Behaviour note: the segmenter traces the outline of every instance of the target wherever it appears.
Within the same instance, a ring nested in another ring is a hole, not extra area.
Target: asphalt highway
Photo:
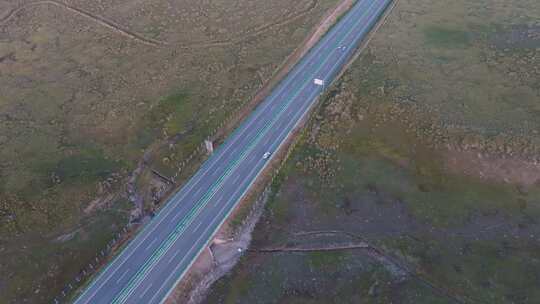
[[[75,304],[116,303],[162,303],[199,254],[208,244],[217,230],[291,133],[314,105],[317,98],[336,77],[393,0],[358,0],[348,13],[314,46],[279,84],[274,88],[272,92],[228,138],[201,167],[196,173],[167,203],[122,251],[119,255],[100,272],[76,300]],[[315,84],[315,79],[321,79],[325,85]],[[266,152],[270,153],[270,157],[264,157]]]

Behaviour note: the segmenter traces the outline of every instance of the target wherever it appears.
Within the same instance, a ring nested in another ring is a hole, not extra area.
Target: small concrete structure
[[[206,140],[204,141],[206,149],[209,155],[211,155],[213,152],[213,142],[210,140]]]

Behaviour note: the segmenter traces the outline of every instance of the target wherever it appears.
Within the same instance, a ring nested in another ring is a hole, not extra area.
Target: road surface
[[[121,303],[162,303],[202,250],[207,246],[213,235],[302,119],[314,105],[317,98],[339,73],[386,9],[393,0],[358,0],[348,13],[310,50],[273,91],[214,153],[197,172],[169,201],[160,211],[101,273],[96,277],[76,300],[76,304]]]

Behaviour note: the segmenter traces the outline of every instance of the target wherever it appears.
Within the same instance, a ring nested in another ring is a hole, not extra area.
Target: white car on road
[[[265,152],[263,155],[263,159],[268,159],[271,154],[270,152]]]

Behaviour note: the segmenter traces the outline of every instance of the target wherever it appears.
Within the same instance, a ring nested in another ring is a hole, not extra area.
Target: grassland
[[[329,8],[336,4],[336,0],[268,1],[213,1],[120,1],[106,2],[84,1],[0,1],[0,303],[39,303],[50,301],[104,246],[129,221],[144,215],[144,211],[155,207],[149,198],[154,189],[148,171],[153,168],[170,177],[179,165],[217,126],[249,100],[289,54],[297,47]],[[143,202],[136,206],[127,202],[126,185],[130,175],[142,160],[145,154],[145,170],[135,184]]]
[[[540,154],[539,72],[540,28],[536,17],[540,11],[540,5],[534,1],[439,1],[401,0],[363,54],[329,93],[273,184],[273,193],[255,233],[252,247],[232,272],[214,285],[205,303],[538,303],[540,298],[537,287],[540,282],[539,252],[540,236],[540,168],[536,162]],[[259,249],[296,247],[303,244],[322,246],[350,243],[352,235],[368,243],[370,249],[304,252],[284,251],[268,253]]]

